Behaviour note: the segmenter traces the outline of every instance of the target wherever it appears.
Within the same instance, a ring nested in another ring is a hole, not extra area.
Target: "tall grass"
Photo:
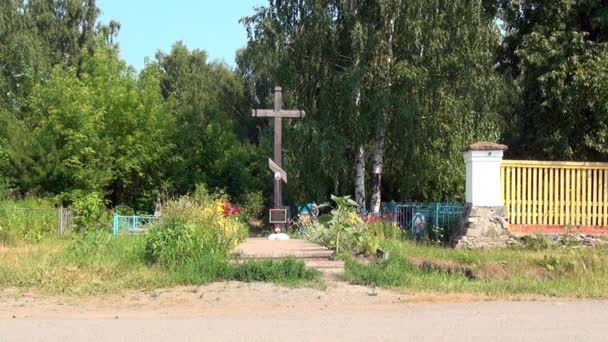
[[[347,261],[344,279],[354,284],[404,288],[413,290],[446,293],[477,293],[503,297],[514,295],[532,295],[593,298],[608,298],[608,247],[586,248],[553,248],[542,250],[510,249],[494,250],[456,250],[417,244],[410,242],[384,241],[382,246],[389,251],[390,257],[387,261],[377,261],[365,266],[351,260]],[[434,268],[419,268],[421,261],[438,265]],[[452,271],[464,268],[471,273]]]
[[[29,198],[22,200],[6,200],[0,201],[0,246],[14,244],[22,240],[30,242],[36,242],[41,240],[48,235],[56,232],[58,223],[58,211],[49,200]]]
[[[147,290],[185,285],[197,285],[229,280],[251,282],[256,281],[271,282],[288,286],[321,286],[322,282],[319,272],[305,267],[302,261],[291,259],[281,260],[273,262],[254,262],[243,264],[235,264],[230,258],[209,254],[202,254],[190,259],[176,267],[169,268],[162,265],[149,265],[144,258],[146,242],[145,236],[121,236],[113,239],[109,233],[89,233],[91,234],[48,238],[36,244],[20,244],[0,253],[0,288],[13,288],[37,291],[44,293],[78,296],[96,294],[118,293],[128,290]]]

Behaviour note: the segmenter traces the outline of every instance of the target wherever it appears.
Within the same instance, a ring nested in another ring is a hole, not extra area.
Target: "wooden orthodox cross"
[[[275,172],[274,191],[274,209],[281,209],[283,208],[281,180],[285,182],[287,181],[285,172],[280,169],[282,166],[282,118],[301,118],[305,117],[305,112],[301,110],[283,110],[282,93],[282,87],[275,87],[274,92],[274,110],[259,110],[253,109],[252,112],[253,117],[264,118],[274,118],[274,163],[277,164],[270,167],[278,166],[279,172]],[[278,233],[281,229],[281,223],[274,223],[274,230]]]

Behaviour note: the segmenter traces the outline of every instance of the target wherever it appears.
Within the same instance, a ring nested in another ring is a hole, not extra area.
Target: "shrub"
[[[265,201],[262,192],[252,192],[244,195],[244,200],[243,204],[245,213],[248,218],[254,219],[258,219],[262,217],[265,206]]]
[[[371,235],[375,236],[381,239],[400,240],[404,238],[404,232],[395,221],[383,219],[384,220],[375,221],[368,224],[368,229]]]
[[[324,224],[320,223],[315,224],[306,229],[305,235],[308,239],[322,244],[336,250],[337,253],[345,252],[356,254],[374,254],[379,245],[379,237],[372,234],[368,226],[356,212],[356,203],[348,197],[340,197],[332,196],[332,200],[336,203],[337,207],[331,212],[331,219]]]
[[[8,180],[0,176],[0,200],[5,200],[9,198],[13,194],[13,190],[8,181]]]
[[[144,257],[146,262],[150,264],[157,263],[170,268],[180,266],[204,255],[212,255],[225,258],[238,242],[247,237],[247,227],[238,217],[238,213],[228,201],[220,197],[212,196],[207,196],[200,192],[192,197],[183,197],[178,200],[167,203],[163,210],[163,216],[150,230],[147,237]]]
[[[74,210],[74,228],[76,232],[83,232],[93,230],[98,230],[109,226],[110,219],[108,213],[106,212],[102,194],[95,192],[89,192],[75,191],[69,195],[69,198],[72,203],[71,205]]]

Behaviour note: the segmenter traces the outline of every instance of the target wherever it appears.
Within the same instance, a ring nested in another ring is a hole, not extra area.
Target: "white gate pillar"
[[[464,152],[464,158],[466,165],[466,208],[461,226],[452,239],[453,245],[457,248],[479,248],[506,247],[510,242],[510,237],[507,210],[501,200],[501,162],[507,146],[488,142],[479,142],[468,147]]]
[[[474,207],[495,207],[502,206],[501,195],[500,191],[501,177],[500,167],[504,152],[509,148],[505,145],[484,142],[480,142],[469,146],[464,152],[464,156],[466,167],[466,201],[469,206]]]

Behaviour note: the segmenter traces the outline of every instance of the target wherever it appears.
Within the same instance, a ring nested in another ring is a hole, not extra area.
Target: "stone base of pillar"
[[[488,207],[468,206],[465,210],[464,217],[460,227],[454,235],[452,239],[452,246],[456,248],[497,248],[509,246],[512,236],[509,231],[508,212],[506,206]]]
[[[275,234],[271,234],[268,239],[271,240],[289,240],[290,238],[287,234],[283,233],[279,233]]]

